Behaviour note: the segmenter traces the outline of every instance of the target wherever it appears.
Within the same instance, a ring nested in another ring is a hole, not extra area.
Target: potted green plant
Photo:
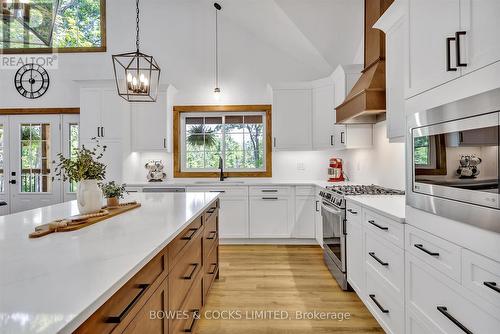
[[[80,214],[86,214],[99,211],[102,206],[102,192],[98,184],[105,178],[106,169],[106,165],[100,161],[103,157],[106,150],[106,146],[101,144],[94,138],[94,144],[92,149],[87,149],[84,144],[79,149],[72,153],[71,157],[66,157],[61,153],[58,154],[59,161],[55,168],[55,177],[64,181],[73,181],[78,183],[77,190],[77,203]]]
[[[104,196],[107,200],[107,206],[110,207],[115,207],[119,206],[119,200],[124,198],[124,193],[128,193],[125,188],[125,184],[121,184],[121,185],[115,183],[115,181],[110,181],[112,182],[102,184],[101,187]]]

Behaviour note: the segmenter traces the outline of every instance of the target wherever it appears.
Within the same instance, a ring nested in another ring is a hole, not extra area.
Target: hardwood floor
[[[322,251],[319,246],[245,245],[220,245],[220,279],[214,282],[208,297],[196,330],[196,334],[229,333],[238,334],[253,333],[384,333],[378,324],[354,292],[345,292],[340,289],[323,262]],[[333,319],[325,320],[296,320],[296,311],[303,312],[311,312],[350,313],[350,318],[342,321]],[[275,311],[287,311],[282,316],[285,320],[275,319],[255,319],[255,311]],[[207,319],[218,314],[212,311],[235,311],[232,315],[237,319],[227,320]]]

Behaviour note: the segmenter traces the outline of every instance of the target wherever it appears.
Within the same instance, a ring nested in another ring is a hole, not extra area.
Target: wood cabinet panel
[[[189,244],[189,242],[195,238],[195,236],[202,227],[203,221],[202,215],[197,218],[187,227],[168,245],[169,251],[169,270],[171,270],[179,259],[177,256],[185,246]]]
[[[201,311],[202,305],[203,296],[202,283],[202,276],[200,273],[196,278],[187,298],[183,306],[179,309],[183,315],[171,321],[170,328],[170,334],[189,333],[193,333],[199,316]]]
[[[211,249],[209,255],[208,253],[204,262],[204,267],[203,288],[203,301],[205,302],[208,292],[214,280],[218,276],[219,268],[219,251],[218,245]]]

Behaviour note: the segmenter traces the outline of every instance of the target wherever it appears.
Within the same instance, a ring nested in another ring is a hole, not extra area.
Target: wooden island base
[[[74,332],[94,334],[123,333],[173,334],[193,332],[210,287],[219,274],[219,233],[218,229],[219,209],[219,201],[216,200],[157,255],[126,283]]]

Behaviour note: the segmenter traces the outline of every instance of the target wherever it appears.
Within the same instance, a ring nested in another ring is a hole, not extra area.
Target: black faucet
[[[224,175],[223,160],[221,156],[219,158],[219,163],[220,177],[220,181],[224,181],[225,177]]]

